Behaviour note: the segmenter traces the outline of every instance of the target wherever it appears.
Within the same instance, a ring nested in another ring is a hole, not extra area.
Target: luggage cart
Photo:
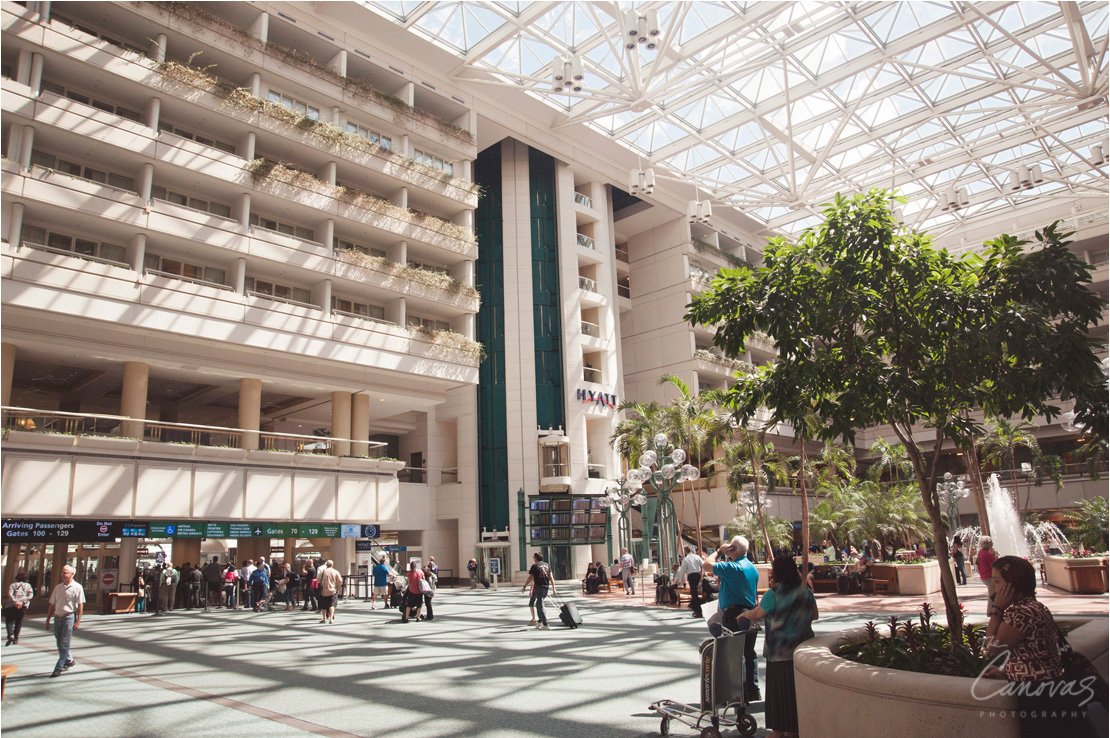
[[[743,736],[753,736],[758,726],[754,716],[747,711],[747,702],[744,692],[744,649],[748,638],[754,638],[759,629],[757,625],[736,633],[726,630],[721,637],[704,640],[700,648],[700,706],[668,700],[662,700],[652,703],[649,708],[661,716],[660,735],[670,735],[671,720],[676,720],[700,732],[700,738],[721,738],[721,728],[736,728]]]

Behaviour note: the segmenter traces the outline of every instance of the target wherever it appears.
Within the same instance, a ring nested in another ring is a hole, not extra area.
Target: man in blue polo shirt
[[[703,570],[717,577],[719,582],[719,611],[706,622],[715,638],[722,632],[722,626],[734,632],[738,630],[737,617],[742,613],[756,607],[759,574],[754,565],[747,557],[749,542],[744,536],[737,536],[706,557],[703,563]],[[757,657],[755,647],[755,637],[748,637],[745,646],[745,694],[748,702],[762,700],[758,684]]]

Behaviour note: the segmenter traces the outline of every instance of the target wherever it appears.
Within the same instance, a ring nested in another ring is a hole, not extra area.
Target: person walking
[[[703,563],[703,571],[715,575],[719,582],[719,610],[706,622],[715,638],[720,635],[723,627],[731,631],[738,630],[737,618],[740,614],[755,607],[758,589],[758,571],[747,557],[748,541],[744,536],[737,536],[707,557]],[[757,656],[753,637],[747,640],[745,650],[745,693],[747,701],[754,702],[762,699],[758,683]]]
[[[992,539],[988,536],[982,536],[979,540],[979,549],[976,559],[977,568],[980,578],[986,586],[988,594],[987,607],[987,616],[990,617],[994,612],[994,602],[996,595],[996,584],[992,570],[997,557],[994,551]]]
[[[44,629],[49,631],[51,618],[55,619],[54,630],[59,658],[50,677],[59,677],[63,671],[76,665],[71,653],[71,644],[73,632],[79,628],[85,601],[84,588],[74,580],[75,568],[67,563],[62,569],[62,582],[55,586],[50,596]]]
[[[423,572],[418,568],[415,560],[409,562],[408,571],[406,572],[407,586],[405,593],[405,603],[402,612],[402,622],[407,623],[414,616],[419,614],[423,599],[420,584],[423,580]]]
[[[376,608],[376,599],[381,595],[383,602],[383,607],[388,608],[389,604],[388,593],[390,570],[385,561],[384,556],[377,560],[372,570],[371,610]]]
[[[250,588],[252,609],[256,612],[260,612],[262,607],[266,604],[268,594],[269,582],[266,571],[263,567],[259,566],[252,571],[248,580],[248,584]]]
[[[318,610],[317,595],[318,591],[317,568],[313,559],[309,558],[306,562],[302,570],[302,581],[304,588],[303,596],[304,600],[302,611],[306,611],[310,609],[314,612]]]
[[[752,621],[767,618],[764,636],[764,656],[767,661],[767,699],[765,707],[766,727],[773,729],[770,738],[798,734],[797,702],[794,679],[793,654],[798,645],[814,636],[811,623],[819,618],[818,607],[812,591],[803,585],[794,557],[780,556],[772,562],[771,582],[773,586],[763,596],[758,606],[739,615],[738,619]],[[740,623],[741,630],[745,630],[744,624]],[[755,637],[747,637],[750,643]]]
[[[319,584],[319,607],[321,615],[321,622],[334,623],[334,615],[338,599],[338,595],[342,585],[342,576],[334,567],[333,560],[329,560],[324,563],[324,568],[318,572],[317,577]]]
[[[255,570],[254,562],[250,559],[245,559],[240,570],[240,580],[243,590],[241,598],[245,607],[253,607],[254,603],[250,580]]]
[[[703,563],[702,557],[697,554],[692,546],[688,545],[683,548],[686,554],[680,565],[678,572],[679,579],[685,578],[688,584],[690,593],[690,607],[693,618],[703,618],[702,603],[700,596],[700,585]]]
[[[25,571],[19,571],[15,577],[15,581],[9,586],[8,597],[9,603],[4,609],[4,616],[7,638],[6,645],[17,644],[22,626],[22,622],[33,596],[33,589],[27,581],[27,575]]]
[[[469,561],[467,565],[467,570],[471,585],[470,589],[477,589],[478,584],[477,580],[478,572],[478,566],[476,560],[472,558]]]
[[[429,621],[433,621],[433,615],[432,600],[436,592],[438,579],[437,571],[433,569],[434,565],[434,561],[430,558],[424,570],[424,580],[427,586],[422,588],[423,604],[425,610],[425,614],[417,618]]]
[[[148,587],[148,607],[153,616],[158,616],[162,614],[165,608],[164,607],[162,583],[165,569],[164,563],[154,566],[146,580]]]
[[[952,549],[952,556],[955,566],[955,572],[956,584],[967,584],[967,579],[964,567],[965,558],[960,539],[957,537],[953,538]]]
[[[206,594],[208,604],[213,607],[218,606],[220,597],[222,577],[224,569],[220,565],[217,556],[213,556],[212,559],[205,568],[205,575],[208,590]]]
[[[239,574],[233,563],[229,563],[227,566],[223,576],[224,588],[225,609],[229,610],[238,609],[236,598],[236,591],[238,586]]]
[[[626,595],[635,595],[635,583],[634,579],[635,569],[635,563],[633,558],[626,548],[622,548],[620,559],[620,572],[624,585]]]
[[[550,586],[551,592],[557,594],[549,567],[543,560],[543,555],[537,552],[533,554],[533,563],[521,592],[527,592],[529,585],[533,585],[529,602],[529,606],[535,608],[536,630],[550,630],[545,614],[543,605]]]

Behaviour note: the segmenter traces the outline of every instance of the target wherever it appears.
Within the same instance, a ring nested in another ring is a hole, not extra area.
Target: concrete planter
[[[832,653],[846,642],[858,642],[865,637],[866,629],[860,628],[817,637],[801,645],[794,654],[795,683],[798,695],[798,711],[800,735],[827,738],[859,738],[862,726],[881,726],[881,735],[908,736],[945,736],[949,738],[988,736],[995,738],[1018,736],[1018,722],[1002,713],[1016,709],[1016,696],[993,694],[981,684],[975,697],[975,679],[925,674],[868,666],[845,659]],[[1105,621],[1068,620],[1073,624],[1084,623],[1068,637],[1073,648],[1087,655],[1105,677],[1107,670],[1107,645]]]
[[[262,450],[247,450],[247,460],[267,463],[285,465],[291,465],[295,462],[295,458],[298,454],[290,452]]]
[[[1073,593],[1098,594],[1107,593],[1107,582],[1106,573],[1108,558],[1104,556],[1092,558],[1073,558],[1062,556],[1046,555],[1044,560],[1047,584]]]
[[[294,455],[294,463],[299,466],[323,467],[338,466],[339,462],[339,457],[326,454],[298,453]]]
[[[939,562],[934,560],[919,564],[900,564],[892,566],[897,572],[898,593],[902,595],[927,595],[941,590],[940,568]]]
[[[140,446],[141,453],[152,453],[156,454],[180,456],[193,454],[197,446],[193,444],[179,443],[170,443],[147,441],[143,441]]]
[[[198,457],[203,457],[228,460],[243,460],[246,455],[246,451],[239,448],[223,446],[197,446],[194,453]]]
[[[769,575],[771,571],[771,564],[755,564],[756,568],[759,574],[757,589],[769,588]]]
[[[73,446],[77,437],[70,435],[46,432],[26,431],[8,430],[5,435],[5,444],[63,446]]]
[[[78,436],[76,445],[79,447],[95,449],[118,451],[137,451],[141,440],[129,438],[121,438],[102,436]]]

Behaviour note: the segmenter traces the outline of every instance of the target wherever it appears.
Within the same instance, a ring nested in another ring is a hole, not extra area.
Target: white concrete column
[[[269,13],[263,11],[259,16],[251,25],[249,29],[249,33],[264,44],[268,41]]]
[[[332,396],[332,413],[331,436],[338,439],[351,439],[351,433],[352,393],[347,391],[333,391]],[[336,441],[333,447],[333,456],[349,456],[351,452],[351,444],[349,440]]]
[[[401,149],[400,153],[405,157],[412,158],[412,148],[410,142],[409,136],[405,133],[401,138]]]
[[[368,444],[370,424],[370,396],[364,391],[353,395],[352,401],[351,436],[352,442],[351,454],[355,456],[369,456],[369,449]]]
[[[330,318],[332,314],[332,281],[328,279],[324,279],[317,287],[314,297],[314,301],[321,309],[325,318]]]
[[[152,195],[152,191],[154,168],[153,164],[149,163],[144,163],[141,168],[138,180],[138,193],[143,203],[150,202]]]
[[[146,242],[146,234],[140,233],[135,235],[132,241],[130,252],[130,263],[133,269],[137,274],[141,275],[144,269],[145,262]]]
[[[34,143],[34,137],[35,129],[31,126],[23,126],[23,132],[21,137],[20,154],[18,161],[22,170],[29,170],[31,166],[31,159]]]
[[[242,139],[239,148],[241,157],[249,162],[254,160],[256,149],[256,133],[253,131],[248,131]]]
[[[317,173],[317,178],[329,185],[335,186],[337,175],[337,164],[333,160],[325,164]]]
[[[462,317],[464,322],[462,334],[471,340],[476,340],[475,335],[475,318],[474,314],[466,314]]]
[[[32,95],[37,96],[41,93],[41,89],[42,75],[44,63],[44,56],[39,53],[33,53],[29,85],[31,89]]]
[[[30,82],[33,52],[25,49],[19,49],[15,72],[15,79],[18,83],[29,86]]]
[[[407,265],[408,261],[407,256],[407,241],[401,241],[387,248],[387,258],[399,264]]]
[[[144,108],[141,118],[141,122],[148,127],[157,132],[160,121],[161,98],[153,97],[148,100]]]
[[[406,301],[404,297],[399,297],[391,305],[387,305],[386,310],[386,319],[400,326],[405,326],[407,322],[407,314]]]
[[[398,90],[396,96],[412,108],[415,104],[415,83],[411,82],[407,82]]]
[[[151,49],[151,55],[154,61],[161,63],[166,61],[167,41],[167,35],[159,33],[154,39]]]
[[[244,229],[249,228],[249,222],[251,211],[251,197],[250,193],[242,193],[237,204],[237,211],[234,215]]]
[[[129,537],[123,537],[120,542],[118,572],[118,581],[122,584],[130,584],[136,573],[137,557],[137,550],[139,545],[144,539]]]
[[[246,258],[238,258],[234,266],[233,275],[233,287],[236,293],[240,295],[245,295],[246,265]]]
[[[7,237],[9,244],[17,248],[21,246],[21,234],[24,212],[24,205],[21,203],[12,203],[8,225]]]
[[[24,126],[13,123],[9,129],[9,134],[7,150],[7,155],[9,159],[17,162],[21,161],[21,156]]]
[[[329,61],[329,67],[338,74],[343,77],[347,76],[347,49],[340,49],[336,55]]]
[[[11,393],[14,371],[14,364],[16,356],[16,344],[6,343],[0,345],[0,383],[0,404],[6,406],[10,405],[11,397]]]
[[[460,160],[456,176],[468,181],[472,181],[472,160]]]
[[[120,415],[132,418],[145,419],[147,402],[149,375],[149,364],[133,361],[124,363],[122,391],[120,409]],[[144,431],[144,423],[140,422],[121,422],[120,435],[125,437],[142,438]]]
[[[45,24],[49,22],[51,15],[51,4],[50,0],[41,0],[38,4],[38,22]]]
[[[259,378],[240,378],[238,405],[238,427],[244,431],[242,438],[242,448],[246,450],[257,450],[259,446],[259,434],[261,414],[261,394],[262,384]]]
[[[251,94],[257,97],[262,97],[261,90],[262,88],[261,75],[256,72],[251,75],[249,83]]]
[[[332,539],[330,547],[330,557],[336,570],[345,575],[351,574],[351,567],[356,564],[355,545],[355,539],[351,538],[345,539]]]
[[[320,242],[323,243],[330,252],[334,253],[335,231],[335,221],[332,219],[327,219],[320,225],[319,230],[322,234]]]
[[[408,208],[408,187],[401,187],[395,194],[393,200],[393,204],[398,207],[404,209]]]

